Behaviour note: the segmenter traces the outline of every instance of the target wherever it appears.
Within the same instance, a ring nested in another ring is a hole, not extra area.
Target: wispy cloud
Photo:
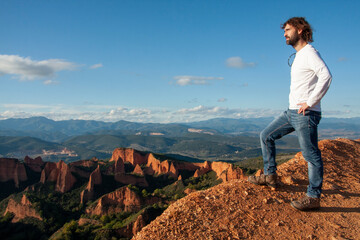
[[[52,80],[48,79],[50,80],[45,80],[43,83],[46,85],[56,85],[60,83],[57,81]]]
[[[221,77],[210,77],[196,76],[192,76],[185,75],[181,76],[175,76],[174,79],[176,80],[176,84],[181,86],[192,85],[209,85],[211,81],[218,80],[222,80],[225,78]]]
[[[256,63],[252,62],[245,62],[241,57],[237,56],[233,57],[231,57],[226,60],[226,65],[231,68],[237,68],[242,69],[246,68],[255,67],[256,65]]]
[[[220,102],[226,102],[227,100],[227,98],[221,98],[216,101]]]
[[[120,106],[98,105],[80,105],[76,106],[56,105],[13,104],[0,104],[0,119],[17,118],[26,118],[36,116],[43,116],[51,119],[58,120],[78,119],[81,120],[94,120],[115,122],[116,121],[123,120],[135,122],[154,122],[161,123],[198,121],[221,117],[224,118],[240,118],[276,116],[283,110],[259,109],[249,109],[231,108],[215,106],[208,106],[200,105],[192,108],[172,109],[135,108]]]
[[[348,58],[344,57],[339,57],[338,60],[339,62],[343,62],[348,61]]]
[[[47,78],[53,78],[56,72],[67,70],[76,70],[77,65],[74,63],[59,59],[51,59],[39,61],[35,61],[28,57],[26,58],[16,55],[0,55],[0,75],[12,75],[16,78],[23,81],[27,80],[31,80]]]
[[[91,66],[90,65],[90,69],[95,69],[103,67],[103,64],[101,63],[97,63],[99,64],[95,64]]]
[[[138,116],[149,115],[152,113],[151,110],[147,109],[131,109],[124,107],[120,107],[116,109],[112,109],[109,113],[109,115],[114,116],[134,116]]]
[[[185,122],[194,121],[204,120],[214,118],[251,118],[264,117],[275,116],[281,113],[283,110],[261,109],[250,109],[232,108],[213,106],[205,106],[201,105],[191,108],[184,108],[172,113],[178,118]]]

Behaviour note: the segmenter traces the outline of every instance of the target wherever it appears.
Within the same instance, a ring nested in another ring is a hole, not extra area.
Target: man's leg
[[[262,154],[264,163],[264,174],[267,175],[275,174],[277,165],[275,160],[276,156],[275,140],[279,139],[284,136],[294,131],[294,129],[290,124],[287,111],[285,111],[279,116],[270,123],[260,134],[260,141],[262,150]]]
[[[288,115],[287,111],[286,111],[272,121],[260,134],[260,141],[261,145],[264,164],[264,174],[260,176],[250,176],[248,179],[249,182],[260,185],[267,185],[275,188],[277,180],[276,169],[276,163],[275,159],[276,155],[275,140],[280,138],[285,135],[294,131],[294,129],[289,122]]]
[[[320,207],[320,198],[322,186],[323,178],[323,162],[321,157],[321,153],[318,147],[318,142],[317,125],[319,124],[321,117],[321,113],[313,111],[307,111],[305,116],[295,113],[298,115],[292,114],[292,123],[294,126],[298,136],[299,142],[302,152],[303,156],[308,163],[308,171],[309,183],[306,196],[298,201],[294,201],[291,205],[301,210],[306,210],[318,208]],[[305,203],[300,203],[302,199]]]

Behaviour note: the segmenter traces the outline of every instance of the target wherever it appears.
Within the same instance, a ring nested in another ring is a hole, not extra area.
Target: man
[[[289,98],[289,109],[283,113],[274,120],[261,132],[260,137],[264,166],[264,174],[257,176],[250,176],[248,181],[258,185],[266,185],[275,188],[277,184],[276,164],[275,159],[276,152],[275,145],[276,140],[294,131],[296,131],[303,156],[308,163],[308,169],[309,183],[306,195],[298,200],[291,202],[291,206],[302,211],[307,210],[318,209],[320,206],[320,200],[323,178],[323,164],[318,146],[317,126],[321,118],[321,111],[320,100],[323,98],[329,87],[332,79],[331,73],[317,51],[308,43],[313,42],[311,25],[302,17],[295,17],[286,21],[282,26],[287,45],[291,45],[296,51],[295,57],[291,67],[291,82]]]

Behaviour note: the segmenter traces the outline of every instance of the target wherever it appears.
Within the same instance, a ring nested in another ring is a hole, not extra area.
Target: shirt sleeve
[[[309,65],[310,67],[314,72],[317,77],[317,82],[315,83],[315,87],[311,93],[307,101],[307,106],[311,107],[319,103],[322,98],[323,98],[330,86],[332,80],[332,76],[328,68],[318,53],[319,52],[315,52],[311,54],[310,53],[308,60]]]

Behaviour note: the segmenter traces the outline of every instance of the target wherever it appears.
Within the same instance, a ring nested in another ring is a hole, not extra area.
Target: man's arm
[[[320,102],[320,101],[324,96],[329,88],[330,85],[332,80],[332,76],[328,68],[318,53],[314,53],[309,56],[308,62],[311,68],[314,72],[318,78],[314,89],[310,95],[309,98],[306,103],[309,107],[311,107],[315,105]]]

